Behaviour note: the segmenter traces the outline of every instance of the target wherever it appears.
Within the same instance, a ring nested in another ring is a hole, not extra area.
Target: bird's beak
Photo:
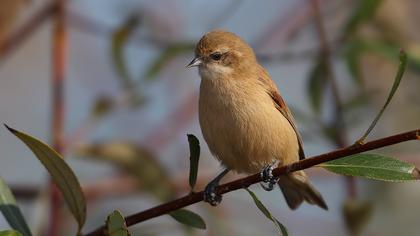
[[[188,65],[185,66],[188,68],[189,68],[193,67],[198,66],[201,64],[202,64],[202,62],[200,58],[198,57],[194,58]]]

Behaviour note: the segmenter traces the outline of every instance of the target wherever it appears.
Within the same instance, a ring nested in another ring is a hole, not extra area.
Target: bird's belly
[[[281,113],[277,110],[267,94],[261,93],[256,96],[267,96],[267,101],[259,97],[248,97],[244,100],[229,100],[220,101],[217,96],[200,96],[200,105],[199,109],[200,123],[204,137],[208,145],[210,150],[222,163],[226,167],[238,172],[253,173],[260,171],[263,166],[272,162],[278,160],[280,164],[286,164],[298,160],[298,145],[296,135],[293,129]]]

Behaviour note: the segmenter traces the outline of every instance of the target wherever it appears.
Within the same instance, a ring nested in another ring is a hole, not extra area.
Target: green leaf
[[[321,59],[315,64],[310,73],[308,80],[307,89],[309,97],[309,101],[312,106],[313,110],[317,113],[320,113],[322,107],[321,107],[326,88],[327,88],[326,65],[325,59]]]
[[[373,203],[366,201],[362,202],[355,200],[349,199],[344,202],[342,210],[343,218],[350,235],[360,235],[365,227],[368,223],[371,218],[373,211]]]
[[[382,0],[362,0],[356,8],[354,13],[350,16],[344,28],[344,34],[347,35],[351,34],[360,24],[370,19],[378,8],[382,2]]]
[[[169,213],[170,216],[180,223],[189,226],[200,229],[206,229],[206,225],[203,219],[197,214],[191,211],[184,209],[180,209]]]
[[[22,234],[17,231],[11,230],[7,230],[5,231],[0,231],[0,236],[22,236]]]
[[[353,80],[353,81],[357,83],[357,85],[362,85],[363,81],[362,75],[359,66],[360,57],[362,53],[365,49],[364,46],[360,40],[351,40],[347,45],[345,49],[344,56],[347,67]]]
[[[0,178],[0,210],[11,227],[16,230],[20,232],[25,236],[29,236],[32,235],[26,222],[19,208],[16,203],[16,201],[10,189],[6,184],[2,178]],[[14,235],[12,234],[4,234],[7,235]],[[13,231],[8,231],[11,232]]]
[[[195,137],[192,133],[187,135],[188,139],[190,152],[190,167],[189,180],[189,184],[191,188],[191,190],[193,190],[196,183],[197,177],[199,160],[200,156],[200,146],[199,141],[196,136]]]
[[[112,58],[114,63],[114,67],[121,80],[122,87],[126,88],[130,88],[132,81],[132,79],[126,65],[124,54],[124,48],[128,40],[139,24],[139,20],[137,15],[129,17],[113,34],[112,39],[111,50]]]
[[[112,97],[104,95],[98,97],[95,102],[92,108],[91,115],[91,116],[93,119],[97,119],[102,117],[108,114],[114,109],[116,104],[115,103],[114,99]]]
[[[385,103],[371,124],[367,130],[363,135],[356,143],[363,143],[366,138],[376,125],[380,118],[390,102],[397,89],[398,88],[406,68],[407,62],[407,56],[402,50],[400,53],[400,65],[399,65],[397,73],[395,77],[393,85],[387,99]]]
[[[258,198],[255,194],[255,193],[250,190],[247,188],[244,189],[251,195],[251,196],[255,204],[258,208],[268,219],[274,223],[279,234],[279,235],[288,236],[288,232],[286,227],[276,219],[264,205]]]
[[[134,177],[138,180],[140,190],[151,193],[155,197],[162,201],[169,201],[176,193],[174,184],[167,174],[167,170],[157,157],[148,149],[136,143],[126,142],[111,141],[101,143],[85,145],[80,145],[75,151],[76,156],[86,158],[97,161],[107,162],[120,169],[122,173],[128,174]]]
[[[127,228],[125,220],[123,216],[118,210],[114,210],[110,215],[109,214],[106,221],[107,229],[107,235],[112,236],[129,236],[130,234]]]
[[[77,221],[79,228],[79,233],[86,220],[86,202],[81,187],[77,178],[71,169],[63,159],[60,154],[43,142],[29,135],[11,128],[5,125],[8,130],[16,136],[24,143],[25,143],[45,167],[60,190],[71,212]]]
[[[389,157],[377,154],[358,154],[350,156],[331,161],[318,165],[332,172],[343,175],[363,177],[376,180],[395,182],[400,182],[412,180],[418,180],[420,176],[419,170],[414,165]]]
[[[193,50],[195,45],[191,43],[174,43],[174,44],[167,46],[161,53],[150,65],[144,75],[144,79],[150,80],[154,79],[167,63],[168,63],[177,56],[184,53],[188,53],[192,51]]]

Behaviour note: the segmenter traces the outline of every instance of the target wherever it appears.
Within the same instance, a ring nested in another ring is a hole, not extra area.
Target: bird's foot
[[[215,189],[218,185],[218,183],[216,182],[211,182],[205,187],[204,194],[204,201],[209,203],[209,204],[213,206],[217,206],[222,200],[222,195],[217,193],[216,193]]]
[[[263,183],[260,183],[261,186],[264,190],[269,191],[273,190],[275,185],[276,184],[277,184],[279,178],[278,177],[274,177],[272,173],[273,169],[278,165],[278,162],[273,162],[272,164],[264,166],[260,173]]]

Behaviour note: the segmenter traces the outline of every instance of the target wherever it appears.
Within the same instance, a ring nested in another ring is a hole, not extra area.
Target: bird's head
[[[227,76],[232,73],[239,73],[255,63],[256,63],[255,55],[251,47],[238,36],[230,32],[219,30],[215,30],[205,34],[196,45],[195,52],[195,58],[186,67],[193,67],[198,66],[200,74],[202,78],[209,78],[209,79]]]

